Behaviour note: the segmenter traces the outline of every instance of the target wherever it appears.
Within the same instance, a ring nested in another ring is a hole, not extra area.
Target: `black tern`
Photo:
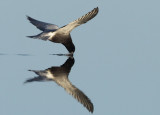
[[[70,33],[74,28],[78,26],[87,22],[96,16],[99,10],[98,6],[97,8],[95,8],[91,11],[74,21],[64,26],[59,28],[57,25],[43,22],[41,21],[39,21],[28,16],[27,17],[28,20],[35,26],[42,31],[43,31],[43,32],[37,35],[33,36],[26,36],[28,37],[38,39],[44,40],[48,40],[55,43],[60,43],[64,45],[71,55],[72,54],[75,52],[75,47],[72,41]]]

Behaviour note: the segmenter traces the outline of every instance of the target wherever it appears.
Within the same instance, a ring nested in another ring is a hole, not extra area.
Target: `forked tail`
[[[46,40],[44,41],[49,40],[47,39],[51,36],[49,36],[47,31],[47,33],[45,32],[43,32],[37,35],[32,36],[28,36],[26,37],[37,39]]]

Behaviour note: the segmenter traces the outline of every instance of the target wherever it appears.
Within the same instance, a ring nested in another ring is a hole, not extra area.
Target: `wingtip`
[[[31,22],[33,19],[34,21],[34,19],[27,15],[26,14],[26,18]]]
[[[35,36],[27,36],[25,37],[31,38],[35,38]]]
[[[25,84],[28,82],[26,81],[24,82],[22,83]]]
[[[32,38],[31,36],[27,36],[25,37]]]
[[[30,16],[26,15],[26,17],[29,21]]]
[[[89,111],[93,114],[93,110]]]
[[[90,109],[89,110],[88,108],[89,112],[93,113],[94,111],[94,106],[93,103]]]
[[[94,9],[98,11],[99,11],[99,7],[98,6]]]

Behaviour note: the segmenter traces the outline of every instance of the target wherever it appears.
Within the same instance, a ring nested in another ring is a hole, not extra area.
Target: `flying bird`
[[[98,8],[99,7],[95,8],[91,11],[74,21],[62,27],[58,27],[57,25],[43,22],[41,21],[39,21],[28,16],[27,17],[27,18],[30,22],[31,23],[43,32],[39,34],[34,36],[26,36],[28,37],[38,39],[44,40],[48,40],[55,43],[60,43],[64,45],[69,52],[69,54],[73,54],[75,51],[75,47],[72,41],[70,33],[74,28],[78,26],[87,22],[96,16],[99,10]]]
[[[63,87],[66,91],[68,93],[71,95],[88,109],[88,111],[92,112],[93,113],[94,108],[92,103],[90,99],[80,90],[69,81],[68,76],[70,72],[72,67],[74,64],[74,59],[73,57],[69,57],[65,63],[63,65],[59,66],[52,66],[52,67],[45,70],[28,70],[34,72],[39,76],[37,77],[36,77],[26,80],[25,83],[27,83],[35,81],[55,81],[59,86]]]

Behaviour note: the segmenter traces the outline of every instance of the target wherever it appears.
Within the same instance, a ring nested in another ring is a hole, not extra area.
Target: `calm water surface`
[[[93,115],[160,115],[160,90],[159,92],[160,84],[160,17],[159,13],[160,9],[159,5],[160,1],[156,0],[136,0],[132,1],[120,0],[83,0],[79,1],[71,0],[57,0],[59,1],[49,0],[42,1],[36,0],[28,0],[24,1],[20,0],[0,0],[0,12],[1,16],[0,23],[1,27],[0,48],[0,115],[84,115],[90,115],[91,113],[80,103],[70,95],[61,87],[56,82],[50,81],[24,83],[26,80],[33,79],[38,76],[35,73],[27,70],[44,70],[53,67],[59,67],[67,61],[68,57],[64,56],[49,55],[55,53],[67,53],[67,51],[63,45],[32,39],[30,39],[24,36],[34,35],[40,32],[30,24],[26,18],[26,14],[38,20],[55,24],[61,27],[62,26],[76,19],[96,7],[99,6],[99,13],[94,19],[72,31],[71,36],[76,48],[74,56],[75,61],[69,73],[68,77],[71,83],[84,93],[91,101],[93,103],[94,109]]]
[[[60,66],[66,63],[68,57],[64,56],[44,55],[39,55],[19,54],[11,55],[0,55],[1,61],[1,79],[0,83],[1,91],[1,103],[0,105],[2,109],[1,113],[5,115],[10,114],[30,114],[34,113],[42,115],[54,113],[65,114],[65,113],[74,114],[80,113],[89,114],[86,108],[70,95],[62,88],[58,86],[55,82],[40,78],[33,72],[27,70],[44,70],[48,68],[60,68]],[[131,110],[135,109],[137,111],[142,112],[141,108],[143,107],[143,109],[150,108],[150,110],[145,110],[152,113],[152,109],[156,109],[155,104],[158,104],[157,90],[159,83],[156,79],[156,75],[153,76],[147,75],[147,70],[143,70],[148,68],[148,71],[152,71],[150,67],[142,68],[140,67],[136,68],[132,66],[128,66],[133,69],[128,69],[127,65],[122,67],[122,62],[116,62],[119,60],[111,60],[109,56],[110,62],[106,60],[95,60],[100,58],[97,56],[91,59],[87,58],[82,61],[83,55],[81,58],[76,55],[75,58],[75,65],[72,61],[73,66],[69,66],[70,71],[68,79],[78,88],[90,99],[94,106],[94,110],[93,114],[97,114],[101,111],[108,111],[113,112],[113,106],[119,111]],[[109,64],[102,64],[106,61]],[[60,74],[59,72],[55,74],[57,75]],[[25,82],[31,82],[29,83],[23,83]],[[146,104],[150,102],[150,105]],[[141,64],[138,65],[141,66]]]

